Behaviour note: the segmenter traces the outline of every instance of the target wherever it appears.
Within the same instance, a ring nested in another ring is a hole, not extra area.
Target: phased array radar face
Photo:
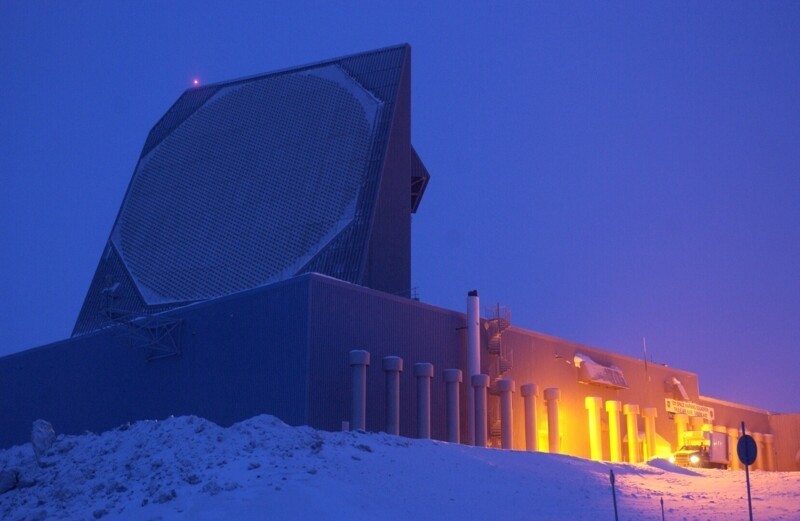
[[[148,304],[211,298],[292,276],[353,220],[359,189],[363,185],[379,102],[335,65],[307,72],[280,75],[222,88],[140,160],[112,239]]]
[[[77,335],[193,303],[239,292],[312,272],[399,295],[408,294],[410,286],[410,214],[416,210],[430,176],[410,142],[410,46],[401,45],[286,70],[220,83],[193,87],[185,91],[149,132],[129,187],[73,331]]]

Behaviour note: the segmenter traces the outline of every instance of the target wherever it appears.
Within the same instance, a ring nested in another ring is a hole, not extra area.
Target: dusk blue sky
[[[0,294],[0,356],[69,337],[148,131],[192,81],[216,82],[406,42],[412,45],[412,139],[432,178],[413,224],[413,284],[424,302],[463,311],[468,290],[478,288],[484,304],[510,305],[516,325],[639,358],[644,335],[653,361],[699,373],[701,394],[783,412],[800,411],[800,2],[511,2],[488,6],[483,2],[64,2],[8,1],[0,3]]]

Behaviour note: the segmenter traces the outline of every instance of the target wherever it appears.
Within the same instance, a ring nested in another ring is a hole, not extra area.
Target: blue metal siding
[[[445,409],[445,385],[442,376],[443,369],[464,367],[465,361],[464,350],[457,347],[465,345],[465,315],[322,277],[315,277],[312,282],[310,317],[309,374],[308,415],[311,426],[329,430],[340,430],[342,421],[350,421],[351,379],[347,353],[353,349],[365,349],[371,353],[371,365],[367,371],[367,430],[378,431],[385,427],[385,380],[381,365],[383,356],[398,355],[404,358],[404,370],[401,376],[400,435],[416,436],[416,391],[413,369],[414,362],[429,362],[434,365],[435,375],[431,385],[432,437],[442,439],[446,437],[446,426],[442,413]]]
[[[385,428],[385,376],[380,363],[385,355],[401,356],[405,361],[401,381],[400,431],[403,436],[416,437],[416,394],[413,363],[430,362],[436,368],[431,390],[431,437],[444,440],[446,387],[441,374],[447,368],[465,368],[466,319],[465,315],[312,273],[266,287],[170,311],[166,315],[184,320],[182,355],[149,362],[141,351],[125,346],[117,330],[108,329],[0,359],[0,446],[26,441],[32,421],[41,417],[53,422],[58,432],[73,433],[111,428],[128,421],[185,414],[199,415],[224,425],[261,413],[270,413],[293,425],[305,424],[328,430],[339,430],[343,421],[350,421],[351,377],[347,354],[353,349],[367,349],[371,354],[371,365],[367,371],[367,430],[378,431]],[[673,423],[664,409],[664,398],[674,396],[666,384],[674,375],[682,381],[692,401],[701,401],[695,374],[651,363],[646,373],[642,361],[526,330],[511,328],[503,334],[503,344],[513,352],[513,367],[503,376],[512,378],[518,386],[531,382],[539,385],[539,430],[546,429],[546,414],[541,393],[548,386],[562,389],[561,411],[564,451],[574,455],[589,457],[585,396],[658,407],[657,432],[672,442],[675,434]],[[603,364],[620,366],[631,389],[618,390],[580,383],[573,358],[577,351]],[[522,397],[518,391],[514,396],[516,448],[522,448]],[[486,332],[482,330],[482,371],[491,373],[492,358],[487,351]],[[719,410],[721,422],[727,424],[736,406],[708,403]],[[767,414],[755,412],[747,420],[768,432]],[[498,396],[489,394],[489,418],[497,418]],[[462,433],[467,425],[462,383]]]
[[[363,285],[392,294],[410,297],[411,276],[410,272],[411,258],[411,165],[414,152],[411,146],[410,131],[410,67],[407,62],[411,59],[407,54],[405,67],[402,68],[398,88],[396,93],[393,117],[386,154],[381,175],[375,210],[371,225],[367,262]]]
[[[148,362],[143,352],[126,344],[121,329],[108,329],[13,355],[0,358],[0,447],[29,440],[31,421],[41,417],[52,422],[58,433],[79,433],[85,430],[100,431],[131,421],[178,415],[194,414],[225,425],[262,413],[272,414],[291,424],[298,425],[307,423],[305,407],[308,329],[307,323],[309,278],[305,276],[264,288],[172,311],[167,315],[182,319],[182,354]]]

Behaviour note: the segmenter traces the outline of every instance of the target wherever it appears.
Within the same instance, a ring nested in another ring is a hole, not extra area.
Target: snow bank
[[[23,486],[0,496],[0,517],[11,520],[90,519],[148,520],[297,519],[401,520],[484,519],[614,519],[608,471],[615,468],[620,519],[660,519],[660,498],[664,499],[668,519],[746,518],[747,509],[744,473],[712,470],[685,471],[662,460],[646,465],[606,464],[565,456],[484,449],[377,434],[320,432],[306,427],[292,428],[269,416],[258,416],[225,429],[195,416],[140,422],[98,435],[60,436],[37,466],[30,443],[0,452],[0,469],[17,469]],[[800,519],[800,473],[756,473],[752,473],[754,514],[759,519]]]

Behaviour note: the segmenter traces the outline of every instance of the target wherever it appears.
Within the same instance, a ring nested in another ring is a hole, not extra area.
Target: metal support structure
[[[106,309],[103,314],[107,320],[105,324],[110,327],[117,326],[116,334],[128,342],[131,347],[142,350],[145,354],[146,360],[151,361],[174,356],[179,356],[181,352],[181,339],[183,320],[159,315],[141,314],[119,310]]]
[[[749,468],[748,460],[749,456],[749,452],[747,449],[747,443],[744,443],[745,451],[745,459],[744,464],[746,476],[747,493],[749,514],[749,520],[753,521],[752,504],[751,487],[750,485]],[[741,433],[743,441],[746,441],[747,434],[744,420],[741,423]]]

